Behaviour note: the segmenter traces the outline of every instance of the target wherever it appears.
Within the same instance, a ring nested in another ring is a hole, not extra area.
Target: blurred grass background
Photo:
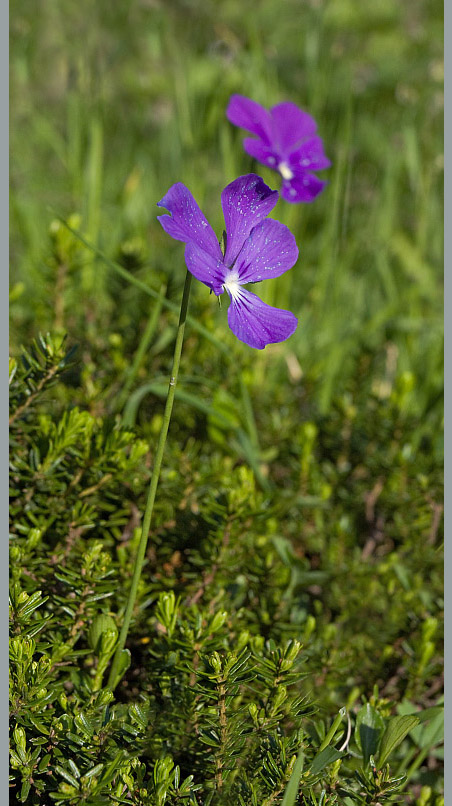
[[[280,201],[274,215],[292,227],[300,247],[300,261],[291,273],[258,289],[266,300],[288,306],[301,317],[297,334],[285,347],[269,347],[259,361],[260,368],[280,366],[280,352],[294,354],[302,372],[314,379],[314,393],[320,409],[327,412],[333,392],[343,388],[362,351],[380,351],[398,372],[411,371],[418,380],[410,404],[420,418],[429,415],[438,402],[442,370],[441,284],[442,280],[442,5],[438,2],[380,0],[370,5],[347,0],[261,1],[248,7],[234,0],[220,2],[124,2],[120,4],[17,1],[12,17],[11,89],[12,93],[11,252],[17,299],[12,307],[14,332],[19,339],[51,326],[56,282],[43,280],[49,223],[55,215],[79,213],[86,238],[113,257],[129,239],[142,239],[146,266],[142,275],[149,283],[169,266],[179,287],[184,275],[182,248],[165,237],[156,220],[156,203],[175,180],[187,183],[220,235],[222,222],[219,194],[224,185],[240,174],[257,169],[274,188],[279,177],[254,163],[241,149],[241,134],[226,121],[224,112],[231,93],[240,92],[268,106],[288,98],[315,115],[333,167],[327,173],[330,185],[314,204],[289,207]],[[111,278],[102,264],[89,258],[76,279],[79,305],[84,295],[95,299],[95,308],[111,310]],[[192,311],[202,311],[229,345],[234,340],[204,287],[198,286]]]

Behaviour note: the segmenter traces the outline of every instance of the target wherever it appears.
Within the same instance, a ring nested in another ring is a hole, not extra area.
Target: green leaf
[[[444,713],[441,707],[441,711],[436,714],[428,725],[423,728],[420,740],[420,746],[423,748],[432,748],[437,744],[443,741],[444,737]]]
[[[86,772],[81,778],[82,782],[88,780],[102,771],[104,766],[101,762]]]
[[[294,806],[298,791],[300,779],[304,763],[304,753],[303,749],[300,749],[290,778],[286,788],[281,806]]]
[[[55,771],[59,773],[64,779],[78,790],[79,788],[79,784],[76,778],[72,776],[69,772],[57,764],[55,767]]]
[[[118,676],[121,677],[127,671],[130,666],[131,662],[131,654],[129,649],[123,649],[121,653],[119,658],[118,671]]]
[[[404,716],[396,716],[391,719],[382,737],[378,761],[380,769],[392,752],[403,740],[414,727],[419,724],[419,717],[412,715],[406,715]]]
[[[124,759],[125,755],[124,750],[120,750],[110,762],[104,769],[99,783],[103,786],[110,783],[115,776],[117,771],[120,767]]]
[[[342,752],[330,746],[328,746],[316,755],[313,761],[309,771],[311,775],[316,775],[324,769],[325,767],[334,762],[343,756]]]
[[[369,761],[370,756],[376,754],[381,736],[382,736],[385,726],[384,720],[375,708],[368,703],[366,703],[357,714],[355,730],[355,740],[359,748],[362,752],[365,763]]]
[[[444,705],[439,705],[437,706],[433,706],[418,712],[415,712],[415,714],[419,719],[420,723],[425,722],[438,716],[438,714],[444,715]]]

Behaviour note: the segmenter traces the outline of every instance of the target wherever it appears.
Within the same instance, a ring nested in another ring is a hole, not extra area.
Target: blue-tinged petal
[[[266,219],[252,229],[237,258],[234,268],[238,276],[239,283],[258,282],[265,279],[277,277],[293,267],[298,257],[298,248],[294,236],[286,226],[279,222],[272,219]]]
[[[222,261],[216,259],[206,252],[197,244],[192,241],[187,243],[185,250],[185,259],[187,267],[193,276],[211,288],[216,295],[222,294],[223,290],[224,275],[226,270]]]
[[[192,241],[196,243],[206,252],[216,259],[221,260],[222,256],[220,247],[214,232],[188,188],[182,183],[176,183],[170,188],[165,196],[156,205],[166,209],[172,214],[157,217],[163,228],[173,238],[186,243]]]
[[[322,170],[331,166],[331,161],[324,155],[323,144],[321,137],[313,137],[306,141],[298,148],[289,155],[289,165],[294,168],[300,167],[305,170],[310,171]]]
[[[272,131],[272,123],[270,115],[268,111],[256,102],[241,95],[235,94],[232,95],[227,108],[226,113],[227,118],[235,125],[253,133],[259,137],[267,144],[271,143]]]
[[[266,304],[255,295],[239,286],[231,292],[231,301],[228,311],[228,322],[231,329],[238,339],[253,348],[262,349],[268,344],[284,341],[292,335],[296,329],[298,322],[297,318],[289,311],[272,307]]]
[[[244,150],[251,156],[261,163],[266,165],[271,168],[277,170],[278,156],[271,147],[264,144],[261,140],[254,138],[245,138],[243,142]]]
[[[240,250],[253,227],[265,219],[277,203],[279,193],[270,189],[257,174],[248,174],[235,180],[224,189],[221,196],[221,202],[225,220],[227,237],[227,243],[224,261],[227,266],[232,266]]]
[[[306,172],[295,173],[292,179],[288,181],[284,181],[281,190],[281,195],[286,201],[294,203],[305,202],[310,202],[315,199],[327,184],[327,182],[319,179],[313,174]]]
[[[290,102],[285,102],[272,107],[270,111],[273,121],[273,143],[278,146],[282,158],[287,157],[288,153],[301,143],[304,140],[314,135],[317,128],[317,124],[313,118],[294,104]]]

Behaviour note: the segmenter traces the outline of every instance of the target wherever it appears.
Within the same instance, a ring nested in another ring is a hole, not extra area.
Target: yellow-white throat
[[[236,271],[231,270],[223,284],[223,288],[228,291],[232,299],[236,298],[240,295],[240,291],[241,285],[238,281],[238,275]]]
[[[287,180],[291,180],[292,179],[294,175],[291,169],[287,163],[283,161],[278,164],[278,169],[283,179]]]

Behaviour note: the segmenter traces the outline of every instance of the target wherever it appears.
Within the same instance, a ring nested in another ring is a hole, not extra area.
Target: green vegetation
[[[395,803],[442,806],[442,49],[442,5],[436,2],[381,0],[369,6],[345,0],[264,0],[248,6],[235,0],[79,4],[48,2],[37,10],[30,0],[18,0],[12,15],[11,318],[11,798],[25,804],[191,806],[318,806]],[[312,205],[289,206],[279,201],[273,216],[291,227],[301,251],[295,269],[258,289],[264,300],[295,311],[301,322],[290,341],[256,352],[238,342],[227,327],[225,312],[202,284],[193,283],[176,397],[147,552],[118,686],[112,694],[107,681],[130,586],[168,382],[185,273],[182,245],[167,237],[156,220],[156,203],[175,180],[188,185],[219,234],[222,229],[219,192],[233,178],[254,169],[274,188],[278,177],[255,164],[241,149],[241,134],[226,121],[224,111],[233,91],[268,105],[291,99],[315,116],[333,167],[326,173],[331,184]]]

